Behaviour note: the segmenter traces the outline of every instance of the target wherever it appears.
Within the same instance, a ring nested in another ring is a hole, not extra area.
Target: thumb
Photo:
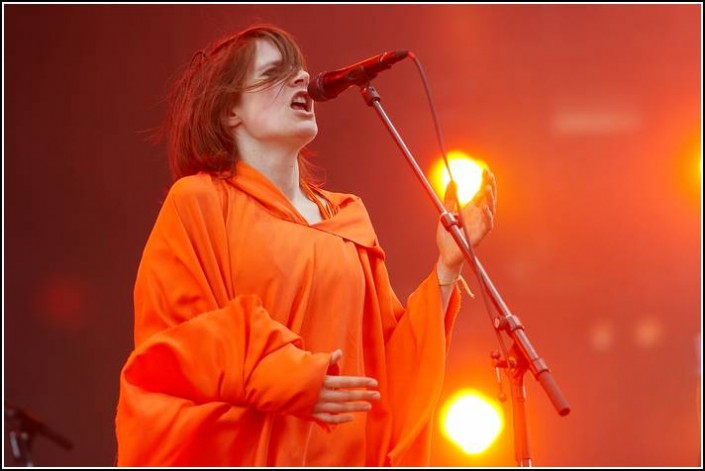
[[[445,191],[444,200],[444,206],[446,210],[451,211],[455,210],[455,204],[457,200],[457,184],[455,180],[451,180],[448,184]]]
[[[331,355],[329,363],[329,366],[332,366],[338,362],[342,357],[342,351],[339,349],[334,351]]]
[[[339,375],[340,371],[340,366],[336,363],[341,359],[343,354],[341,349],[337,349],[332,353],[329,361],[329,365],[328,369],[327,374],[332,375]]]

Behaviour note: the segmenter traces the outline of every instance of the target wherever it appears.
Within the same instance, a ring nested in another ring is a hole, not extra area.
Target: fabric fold
[[[253,168],[239,162],[234,178],[222,179],[203,174],[183,178],[173,185],[162,207],[143,254],[135,286],[135,349],[123,368],[116,422],[119,466],[336,466],[427,465],[431,422],[443,379],[450,331],[459,308],[459,293],[456,287],[444,316],[435,273],[428,276],[403,307],[393,292],[384,263],[384,256],[364,206],[358,197],[315,189],[332,210],[326,219],[310,226],[274,184]],[[328,428],[315,426],[310,416],[326,372],[350,376],[369,376],[378,379],[381,398],[368,413],[355,413],[353,422]],[[344,358],[329,372],[330,353],[341,348]]]

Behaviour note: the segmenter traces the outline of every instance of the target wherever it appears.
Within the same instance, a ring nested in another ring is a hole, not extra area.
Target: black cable
[[[491,323],[501,349],[508,366],[509,362],[508,350],[500,333],[494,326],[494,320],[492,316],[492,308],[487,297],[485,281],[479,274],[480,272],[474,250],[469,242],[470,238],[467,232],[467,226],[457,197],[457,193],[453,193],[454,212],[458,215],[461,227],[467,243],[474,267],[474,273],[479,283],[485,310]],[[428,100],[432,115],[437,138],[444,162],[447,169],[450,180],[449,186],[453,185],[457,189],[457,183],[453,177],[447,156],[447,152],[443,136],[427,78],[423,68],[419,60],[413,52],[409,51],[409,56],[414,62],[421,77]],[[500,385],[500,393],[503,394],[501,382]]]

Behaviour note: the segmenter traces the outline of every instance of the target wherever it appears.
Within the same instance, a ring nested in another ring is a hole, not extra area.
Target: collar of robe
[[[260,172],[246,163],[239,161],[236,165],[235,175],[227,181],[236,188],[254,199],[270,213],[281,219],[308,226],[314,229],[336,235],[374,252],[379,256],[384,257],[384,253],[379,245],[372,225],[367,212],[360,198],[354,195],[330,192],[309,185],[309,189],[325,200],[330,210],[331,215],[317,223],[310,225],[275,184]]]

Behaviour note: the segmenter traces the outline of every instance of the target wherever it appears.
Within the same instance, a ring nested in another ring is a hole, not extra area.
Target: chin
[[[318,131],[317,125],[315,121],[310,124],[301,127],[297,133],[297,137],[300,138],[304,146],[307,145],[314,140],[317,135]]]

